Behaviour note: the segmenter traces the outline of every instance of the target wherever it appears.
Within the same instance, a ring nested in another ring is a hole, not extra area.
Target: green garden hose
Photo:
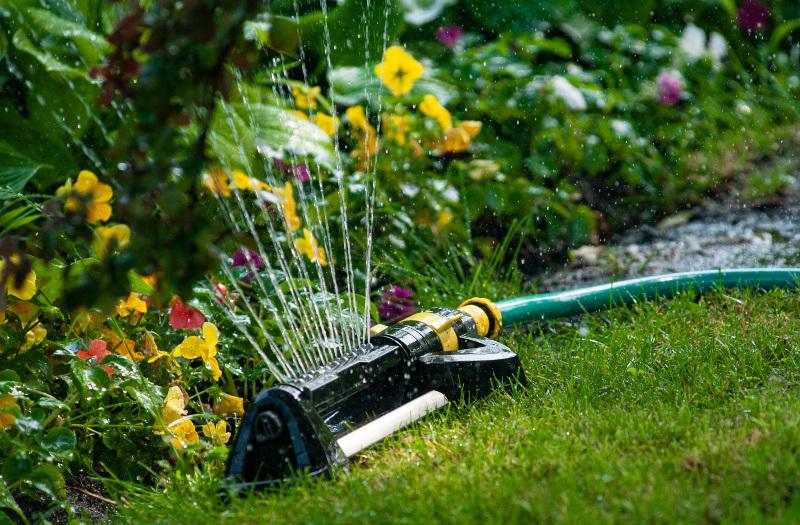
[[[702,292],[719,287],[724,288],[753,288],[766,289],[800,287],[800,268],[771,269],[767,268],[754,268],[687,272],[658,275],[621,281],[564,291],[523,296],[496,302],[504,326],[579,314],[656,298],[668,299],[684,291]]]

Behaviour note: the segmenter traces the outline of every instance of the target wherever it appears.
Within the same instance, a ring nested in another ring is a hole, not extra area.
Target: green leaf
[[[285,151],[301,157],[309,157],[317,163],[329,169],[334,169],[336,164],[334,151],[331,138],[315,125],[296,116],[281,108],[264,104],[227,104],[222,101],[216,110],[209,137],[209,144],[214,154],[226,167],[242,169],[252,174],[256,153],[270,158],[282,156]]]
[[[800,27],[800,19],[793,19],[784,22],[777,27],[773,32],[768,45],[769,50],[773,52],[776,51],[785,38],[792,32]]]
[[[14,105],[5,100],[0,100],[0,129],[7,130],[2,139],[4,142],[3,151],[27,158],[39,163],[41,168],[29,182],[39,190],[47,188],[57,182],[61,182],[70,174],[77,173],[78,169],[72,152],[68,147],[68,142],[63,139],[57,140],[50,134],[45,134],[28,119],[22,117]],[[59,125],[51,120],[48,125],[56,127]],[[59,171],[50,168],[50,166],[59,166]]]
[[[5,32],[0,32],[0,59],[4,58],[6,55],[8,51],[8,40],[6,35]]]
[[[110,52],[113,48],[104,37],[93,32],[82,25],[69,21],[43,9],[28,9],[26,15],[37,29],[37,34],[44,32],[55,38],[67,39],[73,43],[84,60],[88,64],[96,64],[102,62],[104,56]]]
[[[31,484],[36,488],[54,499],[61,499],[66,497],[65,482],[62,474],[55,466],[45,463],[35,468],[28,478]]]
[[[42,50],[36,46],[22,29],[18,29],[14,34],[12,38],[13,45],[18,49],[32,56],[49,72],[60,73],[69,77],[85,79],[86,75],[85,71],[66,65],[49,52]]]
[[[4,142],[0,141],[0,186],[5,187],[15,192],[21,192],[27,183],[43,166],[35,161],[17,153],[11,146]]]
[[[155,291],[153,286],[146,282],[139,274],[134,271],[130,271],[128,274],[128,279],[130,284],[130,288],[132,292],[137,293],[148,296],[152,295]]]
[[[385,42],[395,42],[405,26],[399,0],[387,0],[383,2],[372,2],[368,0],[343,0],[338,6],[330,10],[326,16],[320,11],[311,12],[300,19],[300,33],[304,47],[312,51],[319,56],[324,56],[329,53],[332,64],[339,66],[364,64],[368,52],[372,64],[379,62]]]
[[[30,473],[32,466],[31,460],[22,452],[18,451],[5,459],[2,469],[3,478],[8,482],[14,482],[25,477]]]
[[[364,295],[353,293],[345,293],[341,294],[345,306],[350,304],[350,299],[351,297],[358,313],[363,316],[365,312],[365,305],[368,304],[371,318],[375,322],[379,321],[379,315],[378,310],[375,304],[367,299]]]
[[[10,509],[17,513],[21,519],[25,522],[25,517],[22,511],[16,502],[11,493],[4,482],[0,484],[0,508]],[[0,513],[0,517],[4,514]],[[2,521],[0,518],[0,524]],[[8,522],[11,523],[10,519]]]
[[[14,371],[10,369],[6,369],[1,371],[0,372],[0,382],[6,382],[4,381],[15,382],[20,382],[20,378],[18,374]]]
[[[74,451],[77,444],[76,436],[73,431],[65,427],[56,427],[47,432],[44,438],[41,442],[41,446],[56,457],[68,457]]]

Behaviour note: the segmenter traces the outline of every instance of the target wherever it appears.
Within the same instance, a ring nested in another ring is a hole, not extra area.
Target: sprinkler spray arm
[[[485,396],[499,385],[506,386],[526,381],[515,352],[489,338],[499,334],[503,323],[499,311],[490,300],[476,298],[465,302],[457,309],[438,308],[414,314],[389,327],[381,325],[373,327],[371,340],[352,354],[316,372],[261,392],[250,406],[238,430],[229,458],[225,476],[233,488],[272,486],[302,471],[315,476],[345,463],[349,457],[452,400],[461,398],[472,400]]]

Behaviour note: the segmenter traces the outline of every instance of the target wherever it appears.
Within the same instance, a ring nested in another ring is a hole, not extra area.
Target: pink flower
[[[281,159],[276,159],[275,163],[278,170],[290,175],[295,179],[301,183],[309,181],[311,178],[309,168],[304,164],[297,164],[293,165],[285,162]]]
[[[196,330],[200,328],[205,321],[205,317],[200,311],[184,303],[181,298],[176,296],[172,306],[169,318],[169,325],[175,330],[183,329]]]
[[[673,106],[677,105],[680,101],[682,96],[683,88],[681,80],[666,72],[663,72],[657,77],[658,97],[659,102],[664,105]]]
[[[461,26],[450,26],[448,27],[442,27],[438,28],[435,34],[438,41],[446,47],[451,48],[455,47],[463,34],[464,30]]]
[[[213,285],[214,299],[215,304],[221,305],[224,301],[227,296],[228,292],[227,287],[221,283],[217,283]]]
[[[95,360],[93,367],[101,364],[105,357],[111,354],[111,352],[107,350],[107,342],[99,339],[94,339],[90,344],[88,351],[82,351],[77,352],[77,356],[84,361],[94,358]],[[110,376],[114,375],[115,371],[108,365],[101,365],[104,371]]]
[[[399,286],[391,286],[384,290],[378,309],[381,319],[388,321],[398,320],[409,316],[414,313],[416,306],[413,300],[413,295],[411,291]]]
[[[764,28],[770,20],[771,14],[769,7],[758,0],[745,0],[737,9],[739,25],[742,30],[748,32],[757,32]]]

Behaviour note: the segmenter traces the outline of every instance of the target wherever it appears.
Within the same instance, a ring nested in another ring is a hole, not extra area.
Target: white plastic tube
[[[430,391],[369,423],[341,437],[337,442],[348,458],[367,448],[406,426],[448,403],[446,396],[438,391]]]

